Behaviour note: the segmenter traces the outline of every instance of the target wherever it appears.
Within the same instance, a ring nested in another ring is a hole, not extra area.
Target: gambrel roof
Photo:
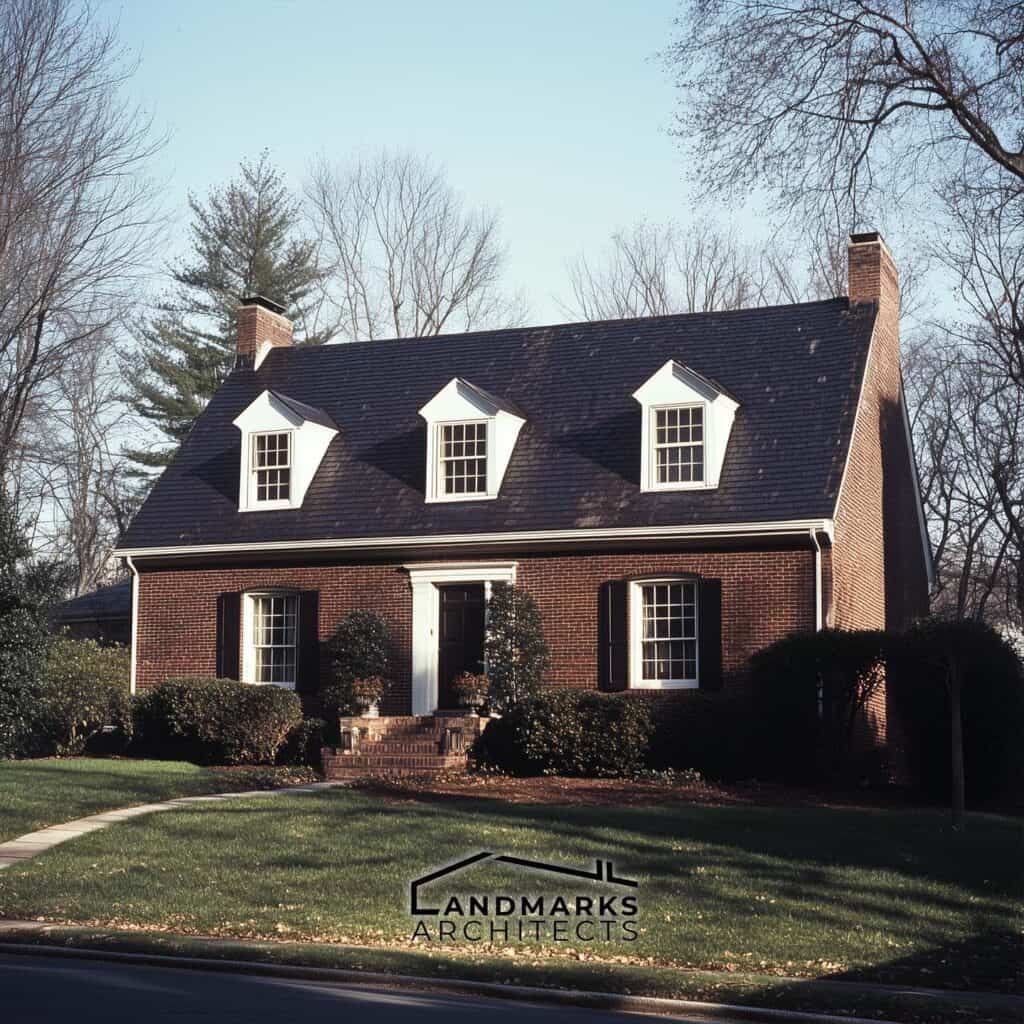
[[[134,520],[120,548],[134,550],[192,545],[251,544],[387,537],[391,538],[585,529],[775,522],[832,517],[847,453],[877,306],[843,299],[747,310],[488,331],[440,337],[273,349],[257,369],[237,367],[214,397]],[[739,402],[718,489],[646,493],[640,489],[641,410],[632,393],[669,360],[676,360]],[[497,497],[493,501],[431,504],[425,500],[426,426],[417,411],[454,378],[469,382],[491,401],[509,405],[525,419]],[[238,512],[240,434],[231,423],[265,389],[316,411],[338,428],[299,509]]]

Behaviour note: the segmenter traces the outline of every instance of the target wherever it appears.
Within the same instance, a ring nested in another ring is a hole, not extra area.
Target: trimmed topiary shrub
[[[654,715],[651,701],[642,695],[604,694],[591,691],[547,691],[518,704],[507,714],[490,722],[474,748],[474,758],[478,764],[515,774],[549,774],[594,777],[628,776],[645,767],[654,730]]]
[[[78,640],[63,635],[53,641],[46,654],[38,687],[33,729],[37,754],[68,756],[82,754],[90,740],[99,735],[106,726],[113,726],[122,747],[131,735],[130,670],[130,653],[127,648],[116,646],[103,647],[92,640]]]
[[[1019,800],[1024,783],[1024,668],[1013,646],[1002,636],[986,624],[928,619],[917,624],[894,643],[889,668],[889,695],[903,737],[908,770],[919,790],[938,799],[950,798],[952,777],[950,671],[957,673],[960,684],[965,789],[968,803],[1013,795]]]
[[[880,752],[871,750],[867,738],[869,703],[884,698],[886,634],[875,631],[824,630],[819,632],[792,634],[757,652],[751,659],[751,675],[754,694],[753,704],[758,725],[757,757],[760,777],[804,784],[860,781],[880,774]]]
[[[499,582],[494,584],[488,607],[488,618],[484,649],[488,677],[490,681],[489,703],[496,711],[505,712],[539,694],[549,661],[549,652],[544,637],[541,616],[534,599],[525,591],[507,583]]]
[[[173,679],[136,699],[134,710],[135,740],[133,744],[134,752],[150,756],[192,761],[205,764],[271,764],[291,730],[302,721],[301,702],[294,692],[275,686],[254,686],[232,680],[200,677]]]
[[[352,611],[341,621],[326,646],[331,658],[330,682],[321,689],[321,700],[325,714],[331,719],[341,716],[362,714],[365,710],[366,697],[365,688],[357,680],[381,680],[377,699],[385,692],[389,661],[390,633],[385,621],[375,613],[367,611]]]

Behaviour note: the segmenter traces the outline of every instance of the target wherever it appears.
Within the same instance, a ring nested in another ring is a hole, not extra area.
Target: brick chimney
[[[848,295],[851,302],[877,302],[880,308],[879,315],[888,321],[892,319],[894,330],[899,318],[899,277],[895,261],[878,231],[851,235],[848,250]]]
[[[237,350],[238,361],[252,365],[263,343],[267,342],[273,347],[291,346],[293,342],[293,329],[291,321],[284,316],[284,308],[276,303],[262,296],[257,295],[244,298],[238,311]]]

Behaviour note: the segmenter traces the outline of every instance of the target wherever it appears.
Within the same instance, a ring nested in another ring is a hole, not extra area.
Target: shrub
[[[653,704],[643,696],[591,692],[554,691],[542,693],[518,704],[506,715],[490,722],[474,748],[474,758],[481,766],[495,768],[514,774],[552,774],[597,777],[629,776],[645,767],[654,728]]]
[[[389,660],[390,636],[387,625],[379,615],[366,611],[352,611],[341,621],[326,646],[331,658],[330,682],[321,690],[321,699],[325,712],[332,717],[361,713],[359,692],[366,689],[355,681],[373,679],[386,680]],[[377,699],[385,692],[383,685]]]
[[[890,662],[889,689],[895,719],[905,739],[909,772],[920,789],[932,797],[949,799],[951,786],[951,714],[947,675],[951,667],[960,677],[965,785],[968,800],[974,803],[1022,789],[1024,773],[1021,738],[1024,733],[1024,669],[1012,645],[991,627],[975,622],[949,622],[931,618],[916,625],[895,644]]]
[[[826,630],[820,632],[792,634],[757,652],[751,659],[754,705],[759,729],[758,754],[762,776],[797,783],[813,784],[823,781],[858,780],[878,772],[878,753],[862,742],[869,702],[884,691],[886,638],[882,632]]]
[[[321,760],[321,750],[324,745],[325,720],[318,718],[306,718],[291,728],[277,753],[276,760],[278,765],[319,767]]]
[[[46,655],[39,684],[34,726],[36,753],[64,756],[81,754],[89,741],[107,726],[114,726],[123,743],[131,735],[130,676],[130,651],[122,646],[102,647],[92,640],[77,640],[62,636],[54,640]]]
[[[505,712],[540,693],[543,676],[549,661],[549,653],[544,637],[540,613],[532,597],[525,591],[503,582],[494,585],[488,608],[488,623],[485,641],[485,660],[490,681],[490,700],[496,711]]]
[[[294,692],[274,686],[254,686],[227,679],[203,678],[181,678],[168,681],[137,699],[135,706],[136,751],[148,755],[215,764],[271,764],[290,731],[302,720],[301,702]]]
[[[683,700],[662,702],[657,709],[655,729],[648,758],[652,769],[685,772],[695,770],[706,778],[724,781],[747,779],[763,774],[754,739],[758,733],[758,722],[748,697],[729,697],[719,694],[708,695],[698,692],[687,694]]]

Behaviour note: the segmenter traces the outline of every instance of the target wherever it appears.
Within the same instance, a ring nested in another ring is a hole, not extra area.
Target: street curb
[[[431,979],[399,974],[260,963],[255,961],[223,960],[144,953],[134,953],[9,942],[0,935],[0,953],[8,954],[123,963],[145,966],[323,982],[358,987],[379,987],[458,994],[603,1010],[676,1016],[696,1022],[768,1024],[889,1024],[873,1018],[827,1015],[803,1012],[580,990],[564,990],[452,979]]]

